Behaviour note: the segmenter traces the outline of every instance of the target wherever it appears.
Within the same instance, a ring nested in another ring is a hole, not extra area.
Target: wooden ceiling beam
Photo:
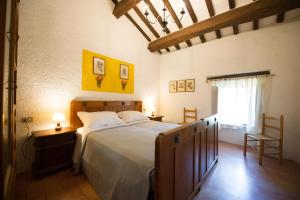
[[[193,22],[193,23],[197,23],[198,21],[197,17],[191,4],[189,0],[183,0],[186,6],[188,12]],[[202,43],[205,43],[206,41],[205,36],[203,35],[199,35],[199,37]]]
[[[136,13],[143,22],[149,29],[154,35],[156,38],[160,38],[160,35],[158,33],[149,22],[140,10],[135,5],[133,8]]]
[[[255,19],[253,22],[253,30],[255,30],[259,29],[259,19]],[[255,1],[257,0],[252,0]]]
[[[235,4],[235,0],[228,0],[229,4],[229,7],[230,9],[234,9],[236,5]],[[239,34],[239,29],[237,24],[235,25],[233,25],[233,31],[235,35],[238,34]]]
[[[228,0],[229,4],[229,8],[232,9],[236,8],[235,7],[235,0]]]
[[[183,27],[180,21],[171,5],[169,1],[170,0],[163,0],[164,3],[167,9],[170,13],[172,17],[177,25],[179,29],[182,29]],[[186,42],[189,47],[193,45],[192,44],[190,40],[186,40]]]
[[[146,39],[147,41],[151,42],[151,39],[150,38],[143,30],[136,22],[127,12],[125,15],[128,19],[128,20],[132,22],[132,23],[140,32]],[[116,6],[118,3],[118,1],[116,0],[112,0],[112,1]],[[163,54],[162,53],[159,49],[158,53],[159,51],[159,54]]]
[[[157,11],[153,5],[150,0],[144,0],[144,1],[148,6],[150,10],[154,16],[158,21],[163,29],[163,27],[164,27],[162,19]],[[181,49],[179,45],[177,44],[176,43],[175,47],[178,51],[179,50]],[[167,34],[171,33],[170,32],[170,31],[166,26],[166,30],[165,28]]]
[[[124,15],[131,9],[136,6],[140,1],[141,3],[141,0],[122,0],[121,2],[117,2],[117,5],[116,2],[114,2],[116,5],[113,11],[113,16],[114,14],[116,18],[119,18]]]
[[[143,14],[139,9],[137,6],[134,6],[133,8],[136,13],[143,22],[149,29],[154,35],[156,38],[160,38],[160,35],[158,33],[149,22]],[[169,48],[165,48],[167,52],[170,52],[170,49]]]
[[[128,13],[125,13],[125,15],[129,20],[130,21],[131,21],[133,25],[137,28],[146,39],[147,41],[151,42],[151,39],[150,38],[137,23]],[[116,6],[118,5],[118,1],[116,0],[112,0],[112,1]]]
[[[163,0],[164,3],[167,9],[171,15],[178,27],[180,29],[183,27],[173,8],[170,3],[169,0]]]
[[[255,30],[259,29],[259,20],[257,19],[256,18],[253,22],[253,30]]]
[[[141,33],[146,39],[147,41],[151,42],[151,39],[150,38],[143,30],[136,22],[127,12],[125,15],[128,19],[128,20],[132,22],[132,23]],[[112,0],[112,1],[117,7],[118,3],[118,0]]]
[[[180,44],[176,44],[175,47],[178,51],[179,50],[182,48],[178,45]]]
[[[188,12],[193,22],[194,23],[198,22],[197,16],[196,15],[189,0],[183,0],[187,9]]]
[[[151,39],[150,38],[143,30],[136,22],[127,12],[125,15],[132,23],[142,34],[146,39],[147,41],[151,42]]]
[[[285,12],[278,14],[277,17],[276,22],[279,23],[283,22],[285,17]]]
[[[221,31],[219,30],[217,30],[215,31],[217,39],[220,39],[222,36]]]
[[[235,35],[239,34],[239,30],[238,25],[233,25],[233,32]]]
[[[215,15],[215,11],[212,3],[212,0],[205,0],[206,4],[210,17],[216,16]],[[215,30],[216,36],[218,39],[222,37],[220,30]]]
[[[163,26],[163,22],[162,19],[157,11],[153,5],[150,0],[144,0],[144,1],[147,5],[154,16],[158,21],[160,24],[163,29],[164,24]],[[166,33],[169,34],[170,32],[170,31],[166,26]]]
[[[206,38],[205,38],[204,34],[200,34],[199,37],[201,42],[204,43],[206,42]]]
[[[171,46],[195,37],[200,34],[204,34],[213,31],[232,26],[236,24],[240,24],[250,22],[258,19],[267,17],[288,11],[289,10],[295,9],[300,7],[300,0],[260,0],[238,8],[229,11],[215,16],[182,29],[157,40],[153,41],[148,45],[148,49],[152,52]]]

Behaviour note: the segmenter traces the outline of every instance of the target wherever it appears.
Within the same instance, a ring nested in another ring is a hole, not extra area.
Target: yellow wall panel
[[[134,94],[134,65],[127,62],[112,58],[99,54],[87,50],[83,50],[82,59],[82,90],[89,91],[110,92],[121,93]],[[105,60],[105,73],[100,87],[97,86],[97,82],[96,77],[98,76],[93,73],[93,58],[94,56]],[[122,79],[120,79],[120,65],[125,63],[129,68],[129,73],[128,80],[124,80],[127,82],[125,89],[122,88]]]

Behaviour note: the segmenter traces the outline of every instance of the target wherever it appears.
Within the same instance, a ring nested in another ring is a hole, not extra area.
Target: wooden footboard
[[[155,187],[154,191],[155,195],[155,200],[183,200],[192,199],[199,190],[202,184],[204,179],[218,159],[218,123],[214,115],[213,116],[197,121],[162,134],[158,135],[156,139],[155,150]]]

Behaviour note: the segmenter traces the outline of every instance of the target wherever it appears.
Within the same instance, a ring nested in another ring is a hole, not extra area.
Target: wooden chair
[[[244,137],[244,156],[246,156],[247,147],[258,148],[259,148],[259,164],[262,165],[262,160],[264,155],[278,155],[279,161],[280,159],[280,164],[282,163],[283,145],[283,134],[284,118],[282,114],[279,119],[278,118],[267,116],[263,112],[262,119],[262,128],[261,133],[257,133],[255,134],[251,133],[246,133]],[[279,137],[275,137],[266,135],[266,129],[272,129],[279,132]],[[271,121],[275,121],[279,122],[279,127],[274,126],[272,125],[266,124],[266,120]],[[274,153],[265,153],[265,148],[270,148],[276,150],[278,151]],[[254,145],[248,144],[248,141],[252,141],[260,143],[258,145]],[[266,144],[271,142],[278,142],[278,146],[274,146]]]
[[[195,121],[197,120],[197,111],[196,107],[195,109],[190,109],[184,108],[184,122],[181,124],[185,124],[189,123],[187,121],[187,119],[191,119]]]

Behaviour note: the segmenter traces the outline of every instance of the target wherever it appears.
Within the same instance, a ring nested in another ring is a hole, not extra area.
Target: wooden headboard
[[[83,126],[82,122],[81,121],[77,115],[77,112],[82,111],[90,112],[103,111],[113,111],[117,112],[129,110],[134,110],[142,112],[142,101],[80,101],[74,100],[71,102],[70,115],[70,126],[75,129],[76,129]]]

